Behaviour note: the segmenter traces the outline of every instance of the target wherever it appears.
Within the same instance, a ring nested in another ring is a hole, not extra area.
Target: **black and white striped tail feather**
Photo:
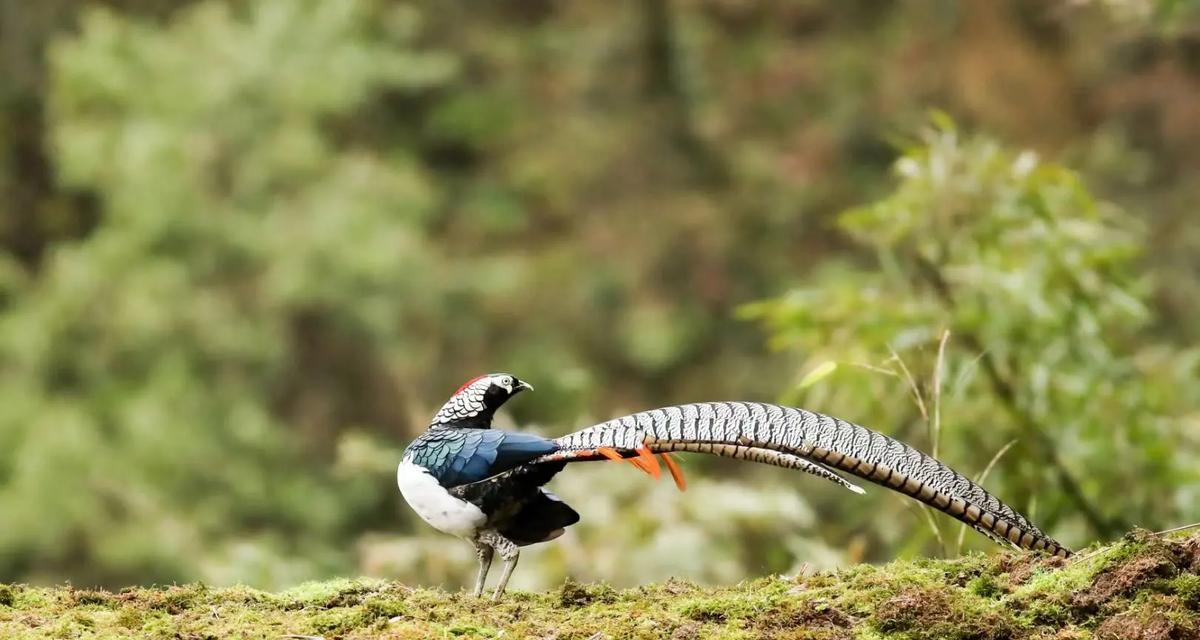
[[[676,406],[637,413],[605,422],[557,439],[564,452],[610,447],[627,452],[644,445],[654,452],[690,451],[755,461],[798,469],[853,487],[830,469],[836,469],[903,493],[950,515],[997,541],[1065,557],[1071,552],[1037,528],[1023,516],[961,474],[933,458],[901,442],[861,426],[815,412],[769,404],[744,402],[712,402]]]
[[[857,494],[865,494],[864,490],[836,473],[823,466],[796,455],[772,449],[724,443],[671,441],[654,442],[649,448],[655,453],[704,453],[732,459],[754,462],[798,470],[817,476],[835,483]]]

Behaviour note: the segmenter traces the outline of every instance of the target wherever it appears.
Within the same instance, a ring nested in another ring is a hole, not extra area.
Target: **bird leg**
[[[518,545],[496,532],[488,530],[479,536],[479,541],[488,544],[499,554],[504,563],[503,571],[493,594],[493,601],[499,600],[503,595],[508,582],[517,564],[519,557],[519,549]]]
[[[493,547],[482,541],[477,538],[474,542],[477,554],[479,565],[478,574],[473,594],[476,597],[481,597],[487,576],[492,562],[494,552]]]
[[[508,555],[501,551],[501,556],[504,561],[504,565],[501,576],[498,582],[493,596],[493,600],[499,600],[504,592],[508,581],[516,567],[519,557],[519,550],[514,544],[511,551]]]

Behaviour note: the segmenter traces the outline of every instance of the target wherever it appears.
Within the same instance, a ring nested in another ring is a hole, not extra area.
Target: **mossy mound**
[[[169,639],[317,637],[324,638],[553,638],[560,640],[602,638],[823,638],[986,639],[1027,638],[1124,638],[1200,640],[1200,534],[1163,539],[1138,530],[1114,545],[1086,551],[1069,560],[1015,554],[977,555],[955,560],[917,560],[791,577],[770,577],[725,588],[704,588],[679,580],[627,590],[569,582],[558,590],[542,594],[512,593],[501,603],[377,580],[340,580],[306,584],[277,595],[246,588],[213,589],[200,585],[129,589],[119,593],[0,584],[0,638],[158,638]]]

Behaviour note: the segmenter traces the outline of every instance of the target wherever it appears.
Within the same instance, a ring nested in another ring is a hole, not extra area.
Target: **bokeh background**
[[[627,2],[216,0],[0,0],[0,580],[109,586],[198,580],[279,588],[312,578],[365,574],[454,587],[471,578],[470,546],[431,531],[405,507],[393,483],[400,452],[459,382],[485,371],[509,370],[538,387],[506,408],[500,425],[557,434],[623,413],[689,400],[778,400],[852,419],[936,453],[1073,546],[1115,538],[1133,526],[1161,529],[1200,519],[1200,14],[1189,2],[1052,0],[876,1],[631,0]],[[552,484],[585,518],[563,540],[526,552],[514,585],[537,589],[569,577],[626,584],[682,576],[706,582],[914,555],[950,556],[994,546],[883,488],[863,497],[778,469],[687,458],[692,487],[684,495],[615,464],[578,465]]]

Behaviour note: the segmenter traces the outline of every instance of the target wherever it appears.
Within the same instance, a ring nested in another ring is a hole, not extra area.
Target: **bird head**
[[[469,380],[460,387],[434,416],[430,426],[437,425],[470,428],[489,428],[494,412],[509,399],[522,391],[534,389],[529,384],[508,373],[495,373],[476,377]]]

